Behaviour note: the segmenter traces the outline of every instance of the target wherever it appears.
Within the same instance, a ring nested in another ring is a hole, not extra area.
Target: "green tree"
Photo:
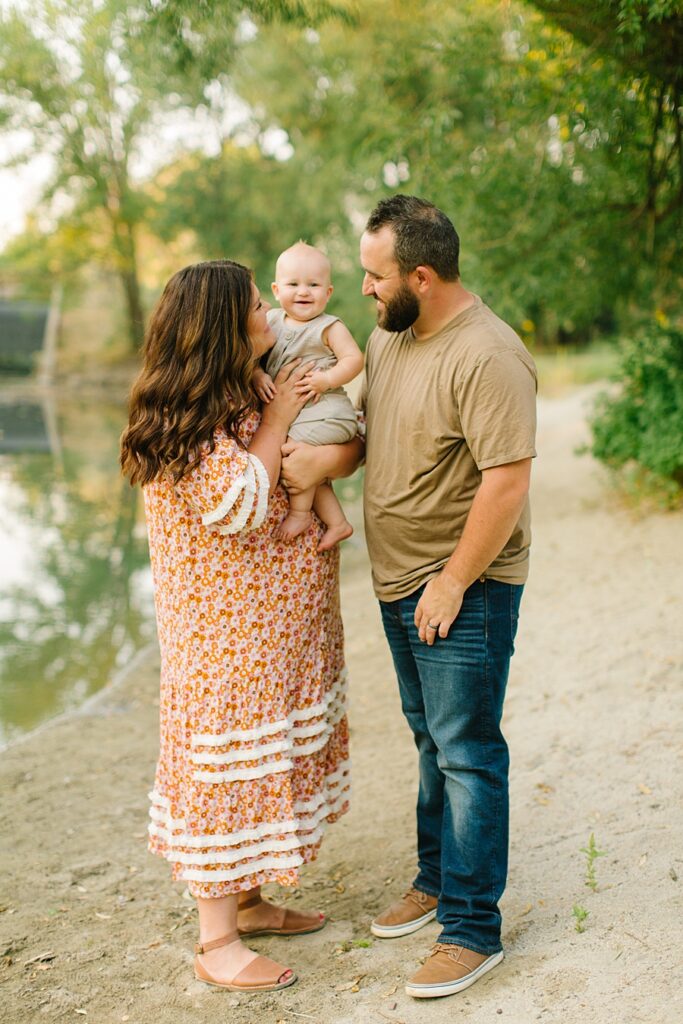
[[[560,3],[556,0],[531,0],[531,4],[588,47],[608,56],[620,70],[619,76],[630,92],[637,92],[641,115],[635,137],[630,139],[630,149],[638,147],[642,154],[639,190],[618,204],[635,229],[644,231],[643,254],[650,259],[655,256],[659,239],[663,238],[666,247],[671,231],[680,231],[683,209],[683,1],[675,0],[574,0],[570,3]],[[616,197],[611,196],[612,205],[616,205]],[[676,246],[675,256],[681,255]]]
[[[357,262],[355,229],[344,210],[333,163],[327,164],[324,154],[315,154],[307,161],[299,150],[292,159],[283,161],[264,153],[258,138],[249,145],[238,145],[227,139],[220,153],[211,158],[199,153],[185,155],[157,176],[152,187],[157,201],[150,213],[149,227],[165,244],[191,233],[193,240],[187,259],[230,257],[251,267],[264,294],[269,297],[276,258],[281,251],[299,238],[325,246],[332,259],[335,291],[330,309],[343,318],[362,344],[372,324],[370,307],[359,302],[360,277]]]
[[[616,58],[633,72],[647,74],[658,81],[674,84],[683,81],[683,65],[680,58],[683,48],[683,3],[678,0],[556,0],[527,0],[531,5],[550,17],[559,25],[584,43]]]
[[[537,337],[549,341],[580,339],[614,327],[617,316],[629,321],[638,306],[673,308],[681,301],[677,267],[681,256],[680,210],[673,207],[648,237],[632,214],[648,201],[653,123],[657,116],[643,81],[626,72],[620,61],[592,50],[527,7],[484,0],[453,5],[440,0],[427,0],[419,8],[390,0],[361,4],[358,26],[323,26],[316,35],[285,27],[267,28],[243,47],[232,72],[235,87],[257,113],[262,128],[278,126],[286,131],[295,153],[291,161],[309,181],[312,167],[323,165],[338,218],[351,214],[359,224],[378,197],[402,189],[429,196],[451,214],[463,237],[463,267],[467,280],[495,302],[497,308],[517,325],[534,323]],[[662,154],[660,210],[668,209],[680,183],[680,169]],[[295,215],[306,217],[306,199]]]
[[[148,29],[155,35],[159,33],[170,45],[178,67],[183,70],[191,67],[210,79],[225,69],[226,63],[239,45],[240,35],[249,34],[248,19],[252,19],[261,24],[276,24],[312,26],[319,25],[329,19],[354,22],[357,0],[228,0],[159,0],[147,4]]]
[[[28,129],[33,142],[21,159],[29,159],[37,153],[51,154],[54,170],[42,202],[45,209],[69,206],[62,246],[71,262],[85,261],[97,251],[119,277],[124,293],[131,349],[141,341],[144,318],[137,263],[136,235],[147,211],[144,193],[133,182],[131,169],[142,139],[153,130],[155,118],[182,105],[181,95],[201,99],[199,84],[187,72],[180,78],[167,71],[169,47],[144,35],[142,11],[120,0],[101,3],[96,0],[29,0],[18,9],[8,8],[0,17],[0,108],[6,130]],[[64,244],[68,235],[75,244]]]

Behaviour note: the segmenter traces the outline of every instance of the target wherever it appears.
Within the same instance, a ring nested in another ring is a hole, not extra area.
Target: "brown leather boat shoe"
[[[436,897],[430,896],[412,887],[401,899],[393,904],[373,921],[371,925],[371,930],[374,935],[380,938],[395,938],[415,932],[435,918],[438,901]]]
[[[469,987],[503,960],[504,955],[502,950],[490,955],[481,954],[462,946],[446,943],[437,943],[425,962],[408,984],[405,990],[408,995],[418,998],[433,998],[455,994]]]

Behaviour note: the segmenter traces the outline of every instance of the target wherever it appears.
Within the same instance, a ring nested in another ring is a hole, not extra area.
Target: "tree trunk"
[[[126,298],[128,322],[128,332],[131,351],[136,353],[142,345],[144,337],[144,313],[141,299],[139,283],[135,266],[131,268],[121,269],[120,276]]]
[[[145,319],[137,270],[136,248],[132,225],[119,220],[114,227],[114,238],[119,260],[118,272],[125,293],[128,325],[128,333],[131,352],[138,352],[143,342],[144,336],[144,323]]]

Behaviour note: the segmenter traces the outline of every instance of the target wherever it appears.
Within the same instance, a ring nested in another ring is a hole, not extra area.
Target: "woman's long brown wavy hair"
[[[239,264],[225,259],[191,265],[176,273],[168,282],[152,316],[145,338],[143,367],[130,393],[129,422],[121,438],[121,468],[132,484],[146,484],[168,473],[175,483],[199,461],[199,447],[207,441],[213,448],[215,431],[220,425],[235,440],[240,423],[256,404],[251,382],[255,356],[246,329],[253,298],[251,271]]]

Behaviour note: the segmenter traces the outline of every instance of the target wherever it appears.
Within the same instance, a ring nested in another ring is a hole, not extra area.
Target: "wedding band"
[[[427,627],[433,630],[437,630],[438,629],[438,625],[436,626],[429,622],[428,621]]]

